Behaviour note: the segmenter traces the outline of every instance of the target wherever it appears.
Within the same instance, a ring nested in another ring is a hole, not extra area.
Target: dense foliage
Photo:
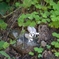
[[[19,17],[19,19],[18,19],[18,24],[19,24],[19,26],[22,26],[22,23],[24,26],[28,26],[29,24],[30,26],[34,26],[41,23],[48,23],[48,25],[55,28],[59,28],[59,23],[58,22],[59,22],[59,19],[58,18],[59,18],[59,12],[58,11],[59,11],[58,5],[59,6],[58,0],[57,2],[53,1],[53,0],[44,0],[44,2],[41,1],[38,1],[38,0],[30,0],[28,1],[28,0],[24,0],[22,6],[25,9],[29,10],[29,12],[25,14],[23,14]],[[30,10],[32,10],[34,8],[34,10],[31,13]],[[27,5],[27,3],[29,4]],[[34,7],[32,8],[32,6]],[[31,24],[30,22],[32,22]],[[41,4],[41,3],[43,3]],[[44,4],[44,5],[43,4]],[[30,23],[30,24],[29,23]]]

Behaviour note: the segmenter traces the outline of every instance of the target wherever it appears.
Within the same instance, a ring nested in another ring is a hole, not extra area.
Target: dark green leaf
[[[1,54],[9,59],[11,59],[9,55],[4,51],[0,51],[0,55]]]
[[[3,20],[0,20],[0,28],[2,29],[6,29],[7,25]]]
[[[4,2],[0,3],[0,14],[3,15],[7,12],[5,11],[8,11],[10,6],[8,5]]]

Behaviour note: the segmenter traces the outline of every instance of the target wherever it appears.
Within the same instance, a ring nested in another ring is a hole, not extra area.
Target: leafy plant
[[[52,44],[55,48],[59,48],[59,42],[57,41],[53,41],[52,43],[51,41],[51,46]]]
[[[59,38],[59,34],[55,32],[53,32],[52,35],[57,38]]]
[[[0,19],[0,28],[2,29],[6,29],[7,25],[3,20],[4,19]]]
[[[33,56],[35,54],[33,52],[29,52],[29,55]]]
[[[53,32],[52,35],[57,38],[58,38],[57,41],[52,41],[51,44],[52,45],[56,48],[59,48],[59,34],[58,34],[55,32]]]
[[[56,49],[59,48],[59,34],[55,32],[53,32],[52,35],[58,39],[56,41],[52,41],[51,44],[53,46],[56,48],[54,51],[54,55],[57,57],[59,57],[59,53]]]
[[[58,13],[59,7],[58,9],[59,4],[57,0],[57,3],[52,0],[47,1],[49,0],[44,0],[48,3],[46,4],[49,4],[51,10],[50,11],[50,18],[52,22],[50,22],[49,26],[57,28],[59,28],[59,11]],[[52,8],[51,9],[51,7],[52,7]]]
[[[50,49],[52,47],[50,45],[46,45],[47,49]]]
[[[0,41],[0,50],[8,48],[10,44],[15,44],[16,43],[15,39],[14,41],[10,40],[10,43],[4,41]]]
[[[42,53],[43,52],[43,48],[34,47],[34,51],[39,52],[37,53]]]
[[[0,54],[1,54],[9,59],[11,59],[9,55],[3,50],[7,48],[8,48],[10,44],[15,44],[16,41],[14,41],[10,40],[10,43],[4,42],[5,41],[0,41]]]
[[[38,58],[42,57],[42,54],[38,54]]]
[[[1,2],[0,5],[0,13],[1,15],[5,15],[8,10],[9,12],[9,8],[10,6],[4,2]]]
[[[10,39],[10,43],[8,44],[15,44],[16,42],[16,40],[14,40]]]
[[[24,0],[23,3],[23,7],[27,8],[31,6],[31,5],[35,5],[39,2],[36,0]],[[26,3],[27,3],[27,4],[26,5]]]
[[[4,51],[0,51],[0,55],[1,54],[9,59],[11,59],[9,55]]]
[[[5,42],[4,42],[3,47],[5,50],[8,46],[9,48],[9,43]]]
[[[56,52],[54,53],[56,57],[59,57],[59,52]]]
[[[30,13],[23,14],[22,13],[18,19],[18,25],[21,26],[25,27],[28,26],[34,26],[41,23],[45,23],[50,22],[50,19],[47,17],[51,14],[47,11],[49,10],[42,9],[47,7],[44,7],[44,6],[40,4],[38,0],[24,0],[22,5],[23,7],[24,8],[28,10],[29,8],[29,12],[31,8],[32,10],[31,6],[33,5],[33,7],[40,10],[41,11],[36,11],[36,10]],[[18,3],[18,5],[19,5],[19,4]],[[28,5],[27,6],[27,4],[28,4]],[[45,11],[42,11],[43,10]]]
[[[25,27],[26,26],[35,26],[36,25],[36,21],[37,19],[38,23],[40,23],[39,19],[40,21],[40,18],[37,12],[34,12],[30,14],[25,14],[27,15],[23,14],[18,18],[18,25],[21,26]],[[34,20],[34,21],[33,22],[33,20]]]
[[[7,49],[5,48],[9,47],[9,43],[2,41],[0,41],[0,49]]]
[[[32,3],[32,0],[24,0],[23,2],[23,6],[26,7],[30,7]],[[27,3],[29,4],[26,4]]]
[[[23,5],[22,4],[18,2],[16,2],[15,5],[15,7],[19,7]]]
[[[44,49],[42,48],[34,47],[34,50],[37,54],[38,52],[38,58],[42,57],[42,53]],[[32,52],[28,52],[30,53],[28,54],[33,56],[35,54]]]

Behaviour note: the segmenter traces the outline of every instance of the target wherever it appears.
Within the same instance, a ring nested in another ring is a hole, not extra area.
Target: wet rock
[[[52,51],[49,51],[45,50],[42,55],[43,55],[43,59],[55,59],[54,55],[50,52]]]
[[[45,41],[41,41],[41,46],[44,47],[45,47],[47,43]]]
[[[39,36],[38,42],[42,41],[40,40],[45,40],[46,41],[50,39],[50,35],[48,26],[46,25],[39,25],[38,28],[39,35],[38,38]]]

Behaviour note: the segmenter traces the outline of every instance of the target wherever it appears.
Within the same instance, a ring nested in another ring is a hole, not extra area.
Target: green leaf
[[[43,0],[48,3],[51,1],[49,0]]]
[[[18,2],[16,2],[15,5],[17,7],[21,6],[23,5]]]
[[[7,49],[5,48],[9,47],[9,43],[2,41],[0,41],[0,49]]]
[[[38,47],[34,47],[34,51],[38,51],[39,48]]]
[[[5,15],[6,11],[8,11],[10,6],[5,3],[6,2],[1,2],[0,5],[0,13],[1,15]]]
[[[38,58],[42,57],[42,54],[38,54]]]
[[[35,26],[36,25],[35,21],[32,21],[29,26]]]
[[[38,51],[38,53],[42,53],[43,52],[43,48],[39,48]]]
[[[38,16],[40,15],[34,15],[34,17],[36,21],[42,19]]]
[[[51,41],[51,46],[52,44],[55,48],[59,48],[59,42],[57,41],[53,41],[52,43]]]
[[[43,8],[42,7],[40,4],[36,4],[35,7],[39,9]]]
[[[37,53],[42,53],[43,49],[43,48],[34,47],[34,51],[39,52]]]
[[[10,44],[15,44],[16,42],[16,40],[12,40],[14,41],[10,40]]]
[[[29,52],[29,55],[33,56],[35,54],[33,52]]]
[[[23,6],[26,8],[31,6],[32,2],[32,0],[23,0]]]
[[[37,20],[36,23],[39,24],[42,22],[39,20]]]
[[[52,21],[54,22],[50,22],[49,26],[56,28],[59,28],[59,21]]]
[[[38,1],[36,0],[32,0],[32,4],[34,5],[38,3]]]
[[[56,42],[54,41],[50,43],[52,44],[50,45],[55,45]]]
[[[31,22],[29,19],[24,23],[24,26],[29,26]]]
[[[56,40],[59,42],[59,39]]]
[[[41,12],[42,17],[47,18],[49,15],[49,13],[50,12],[46,11],[43,13]]]
[[[47,23],[47,20],[46,19],[42,19],[42,21],[40,22]]]
[[[53,32],[52,35],[58,38],[59,38],[59,34],[55,32]]]
[[[8,46],[9,48],[9,43],[5,42],[3,45],[3,47],[5,50]]]
[[[49,45],[46,46],[48,50],[49,49],[52,47]]]
[[[18,19],[18,25],[21,26],[24,24],[24,19],[26,18],[25,14],[22,14]]]
[[[0,41],[0,49],[3,49],[4,41]]]
[[[6,29],[7,25],[3,20],[0,20],[0,28],[2,29]]]
[[[28,14],[25,16],[31,20],[33,19],[33,14]]]
[[[55,44],[55,48],[59,48],[59,43],[57,41]]]
[[[11,59],[9,55],[4,51],[0,51],[0,55],[1,54],[9,59]]]
[[[56,57],[59,57],[59,52],[56,52],[54,53]]]

